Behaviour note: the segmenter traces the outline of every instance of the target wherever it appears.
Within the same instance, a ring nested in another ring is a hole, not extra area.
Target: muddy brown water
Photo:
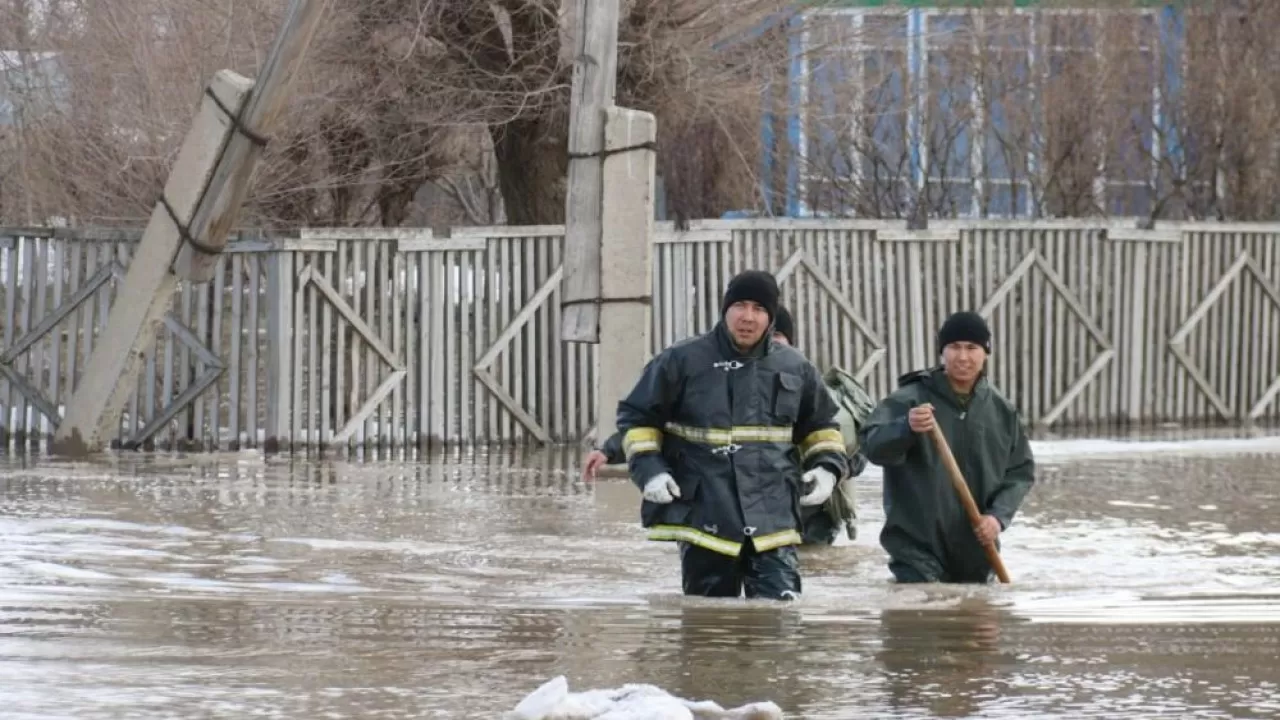
[[[453,456],[418,462],[356,463],[235,455],[121,457],[98,464],[0,458],[0,718],[495,718],[548,678],[564,673],[574,690],[650,682],[678,695],[730,704],[772,699],[794,718],[917,717],[1269,717],[1280,713],[1280,453],[1172,454],[1045,459],[1037,487],[1004,542],[1012,587],[894,587],[875,539],[881,519],[878,472],[860,482],[861,528],[856,543],[804,551],[805,598],[794,605],[681,598],[674,546],[645,542],[636,521],[638,494],[626,481],[579,482],[575,455],[552,453]]]

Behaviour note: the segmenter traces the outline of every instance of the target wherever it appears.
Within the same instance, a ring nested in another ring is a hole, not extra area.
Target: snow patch
[[[557,676],[532,692],[519,703],[514,710],[505,714],[502,720],[781,720],[783,716],[779,707],[771,702],[758,702],[727,710],[712,701],[691,701],[678,698],[652,685],[628,684],[616,689],[596,690],[570,693],[565,676]]]

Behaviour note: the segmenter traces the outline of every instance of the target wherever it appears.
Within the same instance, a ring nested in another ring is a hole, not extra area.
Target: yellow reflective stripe
[[[730,431],[734,441],[746,441],[791,443],[793,436],[793,428],[789,426],[734,426]]]
[[[675,435],[691,442],[718,445],[726,445],[731,443],[731,435],[730,430],[714,428],[701,428],[672,423],[668,423],[663,427],[666,432]]]
[[[788,545],[795,545],[802,544],[803,540],[798,531],[792,529],[752,538],[753,545],[758,552],[763,552]]]
[[[662,432],[658,429],[647,427],[638,427],[628,430],[625,434],[623,440],[623,450],[628,461],[635,455],[660,451],[662,436]]]
[[[811,433],[800,443],[801,457],[802,461],[807,459],[816,453],[829,451],[843,454],[845,450],[843,436],[838,429],[822,429]]]
[[[826,452],[831,452],[839,454],[844,454],[846,450],[846,446],[841,442],[821,442],[810,447],[802,454],[802,461],[806,460],[811,456],[817,453]]]
[[[685,526],[671,525],[655,525],[648,530],[648,539],[656,541],[683,541],[719,553],[732,557],[737,557],[741,551],[741,544],[720,538],[705,532]]]
[[[624,452],[625,456],[629,459],[635,455],[646,453],[655,453],[659,451],[660,447],[659,443],[648,441],[638,441],[638,442],[630,444]]]
[[[727,445],[744,442],[768,442],[791,443],[793,430],[791,426],[736,426],[729,428],[703,428],[671,423],[664,425],[664,431],[692,442],[713,445]]]

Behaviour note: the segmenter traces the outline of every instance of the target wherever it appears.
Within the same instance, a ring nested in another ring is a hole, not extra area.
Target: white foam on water
[[[403,541],[380,541],[342,540],[322,538],[269,538],[267,543],[288,543],[304,545],[317,550],[393,552],[426,556],[462,552],[465,548],[457,545]]]
[[[166,590],[177,589],[198,590],[202,592],[213,591],[220,593],[242,593],[247,590],[239,584],[214,579],[202,578],[184,574],[174,573],[154,573],[131,577],[131,581],[154,585]]]
[[[95,532],[109,531],[167,535],[178,537],[208,537],[213,533],[179,526],[146,525],[132,522],[95,518],[53,518],[45,519],[26,520],[23,524],[27,533],[44,533],[54,530],[66,530]]]
[[[1103,624],[1180,625],[1214,624],[1257,624],[1272,625],[1280,623],[1280,607],[1275,594],[1238,592],[1227,594],[1196,593],[1177,597],[1162,597],[1133,592],[1092,593],[1086,597],[1055,595],[1019,598],[1015,613],[1028,622],[1041,623],[1091,625]]]
[[[222,572],[229,575],[247,575],[268,574],[286,572],[285,568],[278,565],[266,564],[248,564],[246,565],[234,566],[225,568]]]
[[[1111,506],[1120,507],[1171,510],[1170,506],[1151,503],[1145,503],[1129,501],[1115,500],[1110,500],[1106,503]]]
[[[1280,436],[1264,436],[1251,438],[1211,438],[1180,440],[1140,440],[1130,441],[1103,439],[1087,439],[1032,441],[1031,448],[1036,457],[1053,457],[1062,458],[1142,455],[1174,453],[1199,455],[1222,453],[1280,453]]]
[[[1222,545],[1275,545],[1280,546],[1280,533],[1243,532],[1228,535],[1224,537],[1216,538],[1217,542]]]
[[[1085,459],[1105,459],[1161,455],[1217,455],[1271,453],[1280,453],[1280,434],[1250,438],[1212,438],[1181,440],[1136,440],[1132,441],[1101,439],[1034,440],[1029,443],[1037,463]],[[883,477],[882,468],[869,464],[858,480]]]
[[[19,560],[11,564],[31,575],[43,578],[53,578],[65,580],[108,580],[115,579],[113,575],[93,570],[85,570],[53,562],[30,560]]]
[[[358,584],[341,583],[343,584],[325,583],[279,582],[265,582],[255,584],[254,587],[259,589],[285,593],[340,594],[367,590],[362,586]]]

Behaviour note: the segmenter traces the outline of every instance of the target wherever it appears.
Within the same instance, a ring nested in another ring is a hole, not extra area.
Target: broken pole
[[[186,242],[179,249],[172,268],[178,277],[194,282],[207,282],[213,278],[218,253],[224,248],[228,231],[235,224],[266,142],[265,136],[274,129],[283,110],[292,84],[302,67],[306,51],[312,41],[323,11],[331,0],[292,0],[273,46],[254,83],[254,88],[237,121],[241,129],[230,137],[223,156],[213,172],[206,197],[191,216],[190,235],[201,240],[202,248]]]
[[[180,279],[207,283],[241,207],[265,141],[283,109],[286,96],[329,0],[291,0],[276,41],[255,83],[229,70],[219,71],[212,80],[133,256],[100,341],[95,347],[79,385],[74,390],[50,448],[55,454],[80,455],[101,451],[119,431],[121,412],[137,385],[144,358],[153,349],[159,325],[171,305]]]
[[[616,89],[619,0],[576,0],[572,20],[576,26],[568,146],[569,153],[561,310],[561,339],[565,341],[595,343],[599,338],[601,284],[603,175],[602,149],[604,141],[605,110],[613,106]]]

